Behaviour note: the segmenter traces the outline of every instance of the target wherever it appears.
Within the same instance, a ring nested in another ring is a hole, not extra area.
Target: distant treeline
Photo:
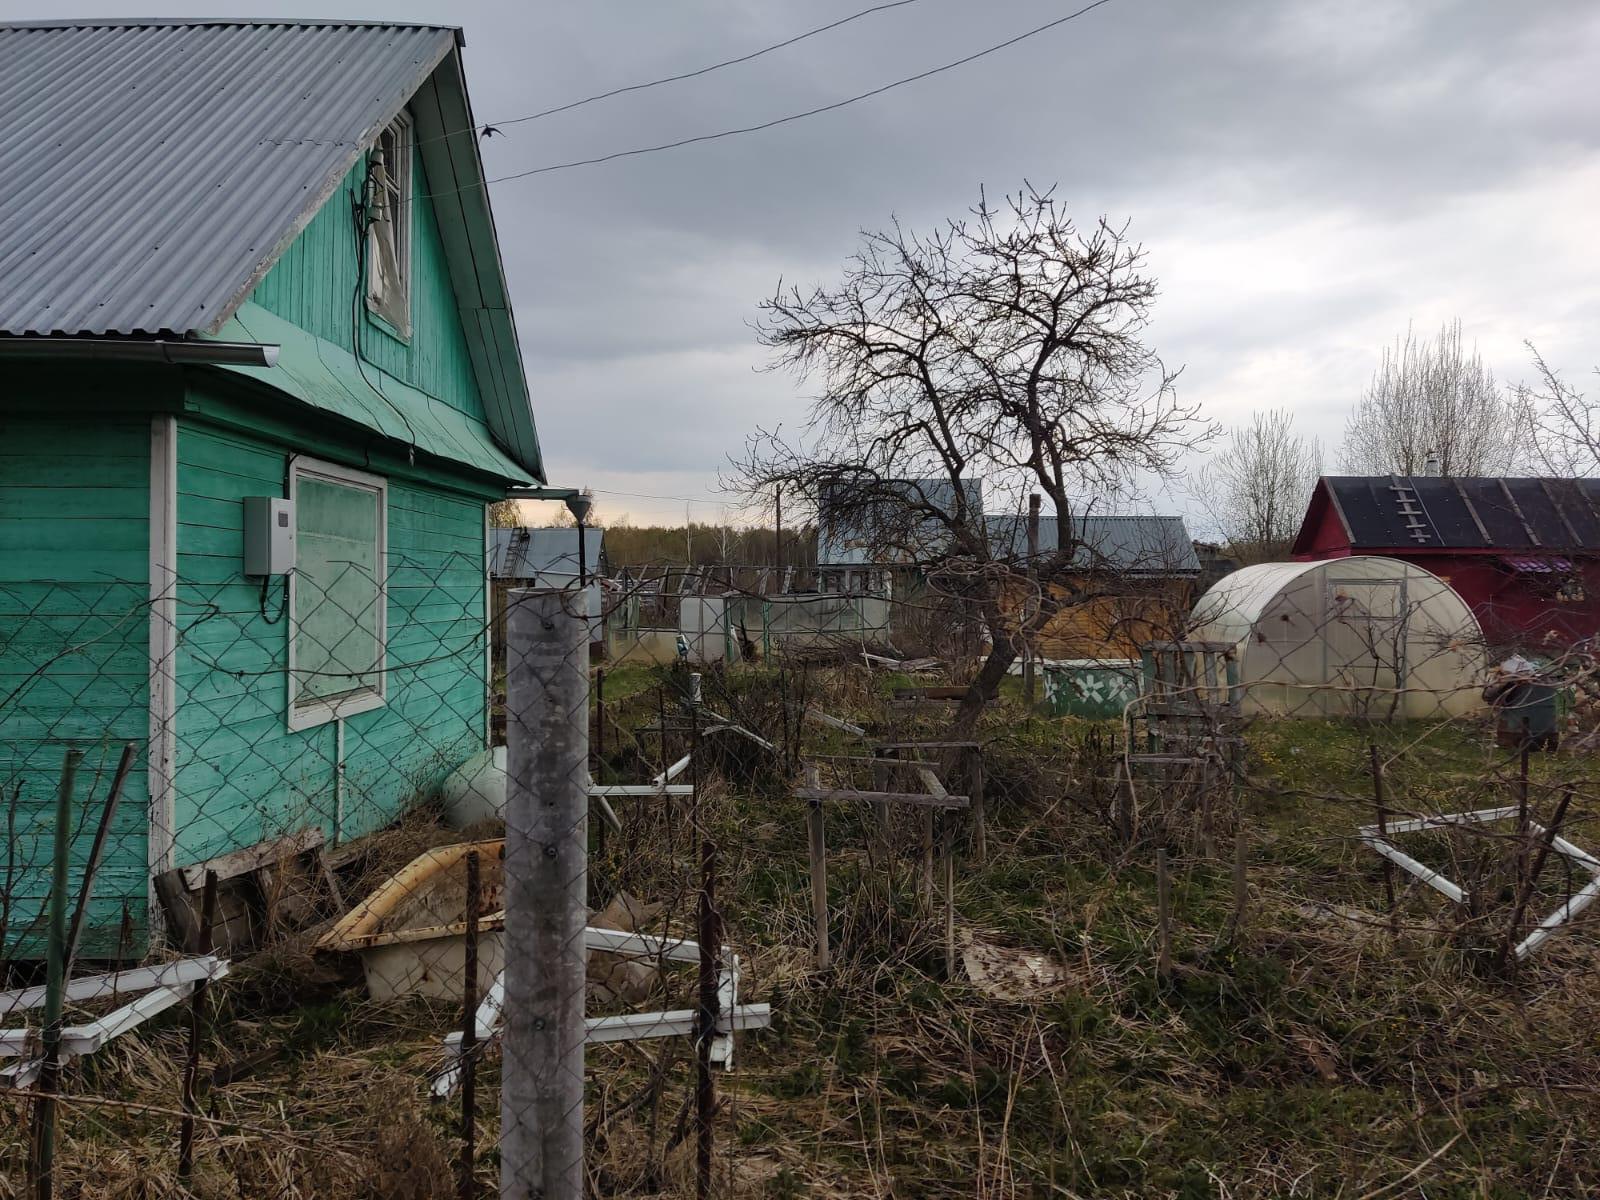
[[[611,570],[644,566],[705,566],[721,564],[758,566],[779,565],[776,531],[771,528],[728,527],[698,523],[688,526],[649,526],[625,525],[605,528],[605,555]],[[781,566],[809,567],[815,564],[815,538],[813,528],[809,527],[783,529]]]

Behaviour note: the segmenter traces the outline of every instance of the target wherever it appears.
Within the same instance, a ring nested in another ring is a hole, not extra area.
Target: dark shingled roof
[[[1355,549],[1485,549],[1527,551],[1600,551],[1600,479],[1465,477],[1330,477],[1322,478],[1319,487],[1333,504]],[[1294,547],[1296,553],[1313,551],[1311,519],[1320,506],[1316,497]]]

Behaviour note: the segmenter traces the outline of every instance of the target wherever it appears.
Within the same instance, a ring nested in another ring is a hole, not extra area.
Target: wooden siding
[[[353,307],[360,320],[362,357],[368,365],[437,398],[479,421],[485,420],[484,406],[472,365],[432,201],[424,199],[413,202],[412,257],[412,328],[409,340],[402,340],[368,313],[363,292],[357,296],[357,246],[353,213],[365,174],[365,163],[354,168],[250,296],[250,300],[331,344],[351,352]],[[413,172],[413,194],[425,196],[429,189],[419,160]]]
[[[313,824],[332,837],[350,838],[383,826],[429,792],[445,774],[485,744],[484,496],[460,493],[406,472],[404,463],[369,462],[364,451],[347,445],[338,459],[388,478],[388,694],[385,706],[346,718],[343,801],[339,802],[336,724],[330,723],[294,732],[287,727],[287,655],[289,631],[281,580],[266,589],[242,575],[242,498],[252,495],[283,496],[290,454],[305,449],[260,432],[184,418],[178,441],[180,616],[181,638],[178,663],[177,862],[188,863]],[[331,459],[325,437],[316,452]]]
[[[1193,601],[1193,584],[1186,580],[1108,580],[1097,582],[1090,577],[1078,583],[1092,597],[1063,609],[1048,622],[1035,641],[1038,654],[1051,659],[1125,659],[1138,657],[1139,647],[1153,640],[1170,640],[1180,636]]]
[[[14,834],[0,826],[0,902],[10,892],[9,943],[25,956],[40,954],[55,828],[54,806],[64,751],[69,744],[85,751],[76,791],[72,854],[74,895],[122,744],[136,742],[140,753],[125,788],[94,895],[80,953],[89,958],[115,954],[124,903],[133,927],[132,953],[142,953],[146,921],[148,793],[144,754],[148,733],[148,540],[150,417],[146,414],[59,413],[0,417],[0,793],[8,804],[15,795]]]

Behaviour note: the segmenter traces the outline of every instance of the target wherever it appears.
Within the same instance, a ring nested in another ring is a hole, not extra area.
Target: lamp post
[[[589,606],[585,529],[585,520],[592,507],[592,497],[580,492],[567,497],[565,501],[566,506],[575,519],[578,536],[578,558],[577,569],[580,597],[586,631],[586,646],[593,633],[589,623],[592,617]]]
[[[587,577],[585,545],[585,520],[592,507],[592,498],[579,492],[565,499],[566,506],[575,519],[578,535],[578,576],[580,588],[587,588]]]

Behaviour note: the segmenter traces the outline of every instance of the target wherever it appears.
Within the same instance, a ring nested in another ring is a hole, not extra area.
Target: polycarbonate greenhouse
[[[1275,562],[1246,567],[1223,578],[1201,597],[1192,615],[1188,639],[1235,645],[1245,712],[1311,717],[1350,716],[1389,719],[1463,715],[1480,707],[1486,657],[1481,629],[1471,610],[1446,581],[1420,567],[1380,556],[1359,556],[1309,562]]]

